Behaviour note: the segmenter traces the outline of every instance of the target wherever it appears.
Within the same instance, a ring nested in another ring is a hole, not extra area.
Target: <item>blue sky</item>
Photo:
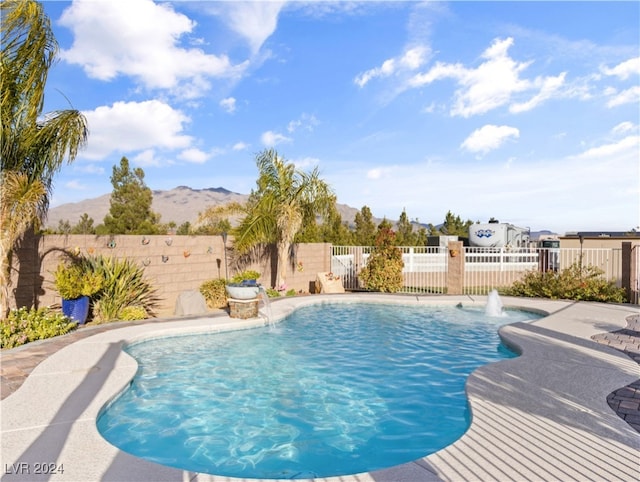
[[[491,217],[535,230],[548,229],[559,233],[587,230],[628,230],[640,226],[640,4],[636,2],[402,2],[287,2],[106,0],[43,2],[61,48],[59,61],[49,73],[45,111],[68,108],[67,99],[87,116],[90,130],[89,146],[57,176],[52,206],[111,193],[110,174],[122,156],[144,169],[148,187],[160,191],[183,185],[198,189],[217,187],[248,195],[258,178],[254,155],[268,147],[307,172],[317,166],[341,202],[359,209],[367,205],[375,216],[396,219],[404,209],[410,219],[440,224],[449,210],[464,219],[485,222]]]

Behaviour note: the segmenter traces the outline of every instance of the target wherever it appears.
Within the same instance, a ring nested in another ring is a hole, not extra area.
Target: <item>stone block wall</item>
[[[225,270],[225,245],[222,236],[186,236],[164,235],[149,236],[135,235],[107,236],[85,235],[44,235],[40,236],[27,236],[14,254],[10,302],[12,307],[21,306],[59,306],[61,299],[53,284],[53,275],[59,262],[64,259],[66,253],[111,256],[130,259],[144,267],[145,274],[156,290],[161,301],[157,316],[172,316],[179,293],[188,290],[197,290],[204,281],[220,278],[231,277],[239,271],[250,269],[261,272],[260,282],[267,287],[271,286],[271,268],[269,259],[240,266],[233,260],[232,239],[226,241],[226,266]],[[315,281],[316,273],[329,270],[331,245],[322,243],[294,245],[294,257],[286,269],[286,288],[309,292]]]

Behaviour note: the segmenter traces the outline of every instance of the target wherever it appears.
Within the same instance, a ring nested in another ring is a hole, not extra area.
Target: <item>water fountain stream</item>
[[[265,288],[260,284],[258,294],[259,298],[262,302],[265,310],[266,311],[265,315],[267,320],[267,322],[270,328],[273,328],[274,324],[272,320],[272,312],[270,304],[269,297]]]
[[[504,316],[503,309],[503,304],[501,300],[497,290],[493,289],[488,295],[487,302],[485,309],[485,314],[488,316]]]

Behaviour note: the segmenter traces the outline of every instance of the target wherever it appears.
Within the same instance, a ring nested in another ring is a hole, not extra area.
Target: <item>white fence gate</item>
[[[580,263],[584,266],[593,266],[602,270],[604,279],[615,282],[619,288],[622,283],[622,249],[592,248],[587,249],[573,248],[488,248],[464,247],[464,292],[468,294],[485,294],[495,288],[507,287],[530,271],[558,271]],[[446,293],[449,254],[447,247],[399,247],[403,256],[404,293]],[[373,248],[360,246],[333,246],[331,268],[334,275],[341,277],[345,290],[358,290],[363,289],[358,279],[359,272],[364,267]],[[640,260],[636,269],[637,274],[640,270]],[[636,286],[635,294],[636,299],[638,291]],[[637,299],[631,301],[638,303]]]

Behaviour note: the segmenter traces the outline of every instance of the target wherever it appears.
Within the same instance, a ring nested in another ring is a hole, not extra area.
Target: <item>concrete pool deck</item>
[[[520,357],[481,367],[466,382],[473,417],[471,427],[463,437],[439,452],[403,465],[369,473],[314,480],[335,482],[506,481],[577,480],[640,481],[640,434],[614,411],[610,393],[637,382],[640,375],[639,365],[625,353],[592,339],[614,343],[606,334],[626,329],[629,321],[639,316],[638,306],[509,298],[503,297],[503,305],[547,312],[549,316],[531,323],[516,323],[500,329],[504,341],[523,353]],[[262,326],[266,319],[236,320],[223,314],[204,317],[89,328],[33,346],[59,343],[54,354],[43,348],[40,361],[20,386],[0,402],[2,481],[204,481],[215,482],[241,480],[169,468],[131,456],[106,442],[96,429],[96,419],[102,407],[125,387],[136,372],[137,363],[120,349],[125,343],[154,337]],[[279,321],[298,307],[325,302],[377,302],[428,305],[461,303],[465,306],[484,306],[487,297],[382,295],[378,294],[340,294],[285,298],[271,304],[271,318]],[[2,352],[3,360],[27,352],[26,347]],[[64,340],[75,337],[79,339],[65,346]],[[639,346],[632,342],[631,351]]]

